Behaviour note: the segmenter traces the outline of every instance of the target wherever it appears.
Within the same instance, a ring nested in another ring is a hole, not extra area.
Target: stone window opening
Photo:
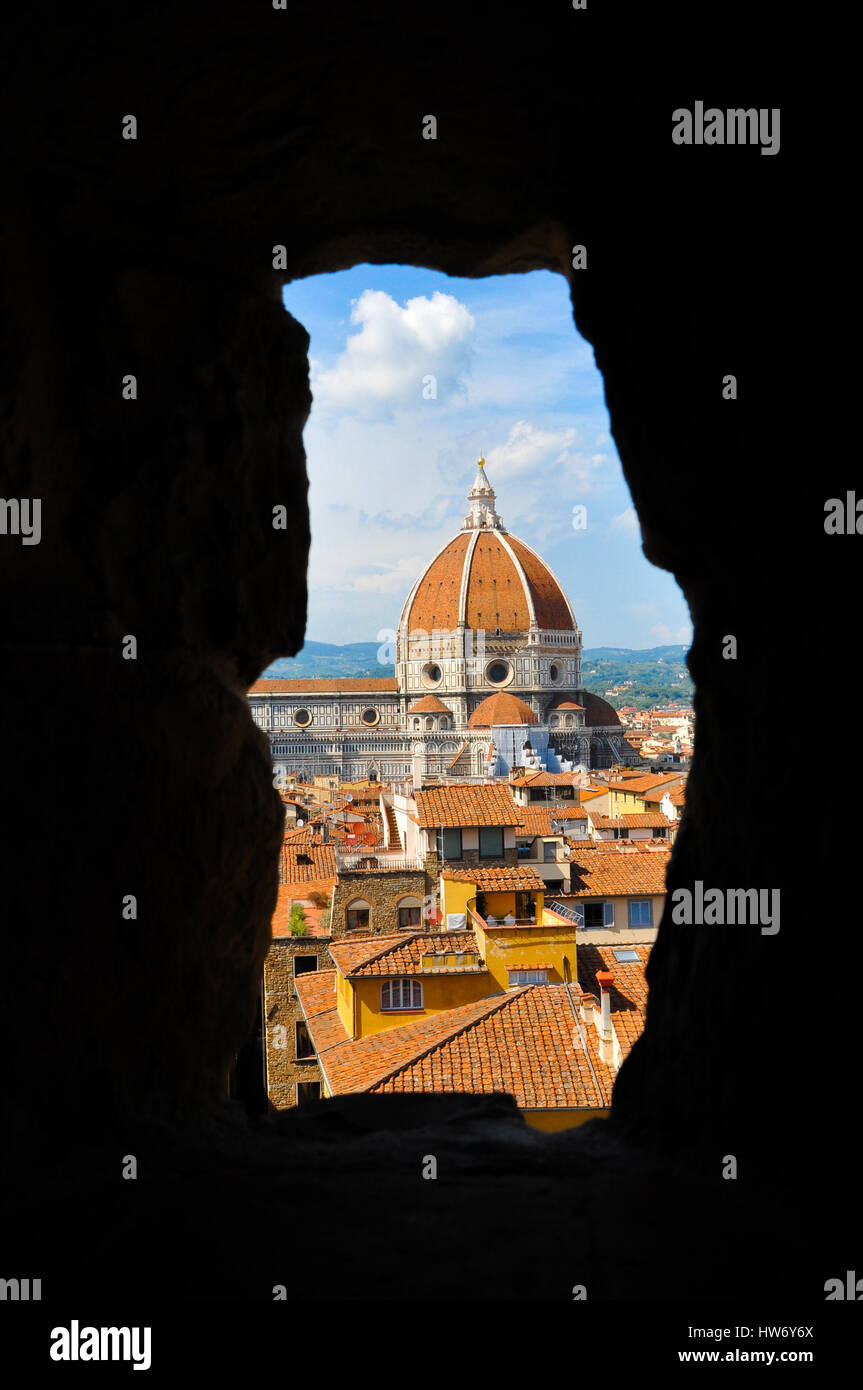
[[[363,899],[356,899],[349,904],[346,910],[346,925],[348,930],[366,930],[370,928],[371,905]]]
[[[299,1019],[295,1025],[295,1061],[310,1061],[315,1059],[315,1050],[305,1021]]]
[[[399,900],[397,904],[398,921],[399,929],[403,930],[420,928],[421,923],[421,916],[422,904],[419,898],[413,896],[409,896]]]

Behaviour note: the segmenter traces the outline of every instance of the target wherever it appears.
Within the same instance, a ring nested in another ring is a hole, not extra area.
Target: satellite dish
[[[298,828],[303,827],[304,823],[305,822],[301,819],[297,819],[297,824]]]
[[[348,803],[352,803],[354,799],[352,794],[347,794],[346,796],[346,800]]]

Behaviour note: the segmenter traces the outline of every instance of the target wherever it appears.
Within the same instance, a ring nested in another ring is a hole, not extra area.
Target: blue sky
[[[609,427],[602,382],[590,347],[574,330],[567,283],[551,271],[469,280],[411,267],[365,265],[285,285],[284,306],[309,330],[313,406],[305,431],[312,533],[307,639],[327,642],[376,641],[381,630],[395,627],[411,584],[437,551],[459,531],[481,451],[505,527],[541,553],[566,588],[587,646],[647,647],[692,639],[685,600],[672,576],[649,565],[642,552],[639,529]],[[587,508],[586,529],[573,529],[573,507]],[[436,378],[436,398],[430,398],[424,382]]]

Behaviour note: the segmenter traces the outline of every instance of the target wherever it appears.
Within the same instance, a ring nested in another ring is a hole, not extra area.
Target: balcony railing
[[[476,910],[476,899],[468,899],[467,906],[468,914],[484,931],[490,927],[494,929],[501,926],[509,929],[521,927],[536,927],[538,923],[537,917],[521,917],[508,922],[502,918],[490,917],[483,918]]]
[[[378,852],[370,850],[364,853],[356,852],[347,855],[337,851],[337,865],[340,871],[363,870],[374,872],[386,872],[420,870],[424,868],[424,862],[418,859],[397,855],[390,855],[385,849]]]

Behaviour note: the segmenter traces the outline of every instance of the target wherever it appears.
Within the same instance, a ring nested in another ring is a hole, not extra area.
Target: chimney
[[[596,1001],[594,995],[589,993],[582,994],[581,1007],[581,1014],[585,1024],[589,1027],[593,1025],[594,1021],[594,1012]]]
[[[600,1055],[603,1061],[613,1064],[614,1058],[614,1034],[611,1021],[610,994],[610,989],[613,984],[613,975],[607,971],[599,971],[596,975],[596,981],[600,988],[601,1012],[598,1027],[600,1038]]]

